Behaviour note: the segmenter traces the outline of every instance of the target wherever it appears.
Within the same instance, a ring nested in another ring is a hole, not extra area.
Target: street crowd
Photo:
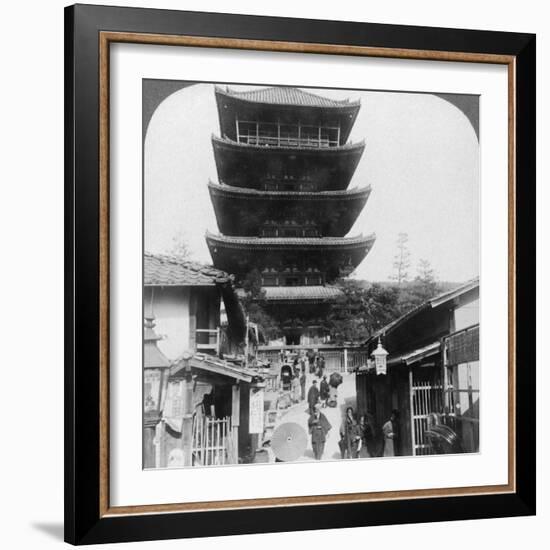
[[[292,402],[297,403],[307,399],[309,416],[308,428],[315,460],[322,460],[328,433],[333,427],[322,410],[328,407],[337,407],[338,401],[337,387],[342,383],[342,375],[333,372],[327,381],[325,370],[325,360],[322,354],[310,351],[292,356],[282,353],[282,360],[291,367],[287,379],[281,377],[282,389],[289,389]],[[353,407],[347,406],[339,427],[339,446],[341,459],[348,459],[395,456],[395,446],[399,431],[399,411],[393,410],[391,416],[383,425],[381,429],[377,427],[374,417],[369,411],[358,419]],[[307,380],[306,369],[313,378],[306,397],[305,391]]]

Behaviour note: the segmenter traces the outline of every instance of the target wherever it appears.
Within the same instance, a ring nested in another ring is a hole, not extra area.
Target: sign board
[[[477,361],[479,360],[479,325],[478,325],[450,336],[446,339],[447,357],[447,365],[454,365]]]
[[[145,369],[144,376],[144,412],[155,411],[159,409],[160,386],[161,378],[161,373],[159,369]]]
[[[263,434],[264,425],[264,388],[256,388],[250,388],[249,407],[249,433],[253,434]]]
[[[180,380],[169,382],[168,386],[166,400],[164,406],[164,416],[170,418],[183,417],[184,411],[184,401],[183,397],[184,393],[184,382]]]

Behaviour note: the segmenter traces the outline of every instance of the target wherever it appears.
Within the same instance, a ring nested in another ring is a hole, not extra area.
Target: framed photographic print
[[[81,544],[527,515],[535,514],[535,36],[524,34],[79,5],[66,8],[66,389],[66,541]]]

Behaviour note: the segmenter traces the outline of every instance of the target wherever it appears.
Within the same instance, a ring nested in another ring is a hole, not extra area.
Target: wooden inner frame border
[[[516,142],[516,58],[512,55],[425,50],[260,40],[102,31],[99,35],[99,121],[99,147],[100,155],[99,178],[99,228],[100,334],[99,343],[100,405],[99,426],[100,432],[99,511],[100,517],[219,510],[231,510],[269,507],[304,506],[345,503],[515,493],[516,489],[516,233]],[[109,293],[109,119],[110,43],[125,43],[266,51],[373,57],[496,64],[506,65],[508,70],[508,335],[509,343],[508,370],[508,484],[499,485],[338,494],[182,503],[139,505],[111,507],[109,499],[110,476],[109,471]]]

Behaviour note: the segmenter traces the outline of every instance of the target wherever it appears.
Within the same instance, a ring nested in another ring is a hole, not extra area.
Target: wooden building
[[[191,466],[248,462],[253,460],[261,422],[257,413],[251,418],[249,410],[263,408],[263,381],[257,374],[239,365],[232,364],[222,358],[225,353],[244,349],[246,321],[233,285],[233,278],[223,271],[194,262],[184,261],[167,256],[146,253],[144,257],[144,314],[146,318],[144,332],[144,467],[149,468]],[[227,320],[225,326],[221,323],[222,311]]]
[[[399,410],[397,455],[418,455],[434,453],[434,448],[427,432],[433,421],[441,422],[451,427],[460,438],[461,452],[478,452],[479,445],[479,280],[476,279],[431,299],[376,332],[365,344],[370,355],[381,341],[387,353],[387,374],[377,374],[372,363],[357,370],[356,379],[358,415],[372,414],[379,429],[389,419],[393,410]]]
[[[196,354],[188,359],[182,358],[174,363],[171,369],[163,415],[165,429],[157,444],[162,446],[160,467],[224,465],[253,462],[259,437],[263,431],[263,401],[264,385],[262,377],[253,371],[209,355]],[[260,401],[259,410],[250,415],[252,400]],[[185,438],[186,425],[189,432]]]
[[[236,275],[237,281],[244,279],[253,269],[259,271],[265,292],[268,312],[281,323],[287,345],[307,345],[325,341],[321,326],[330,305],[339,294],[339,289],[331,285],[337,278],[348,275],[362,262],[374,243],[374,235],[347,236],[366,203],[371,192],[370,187],[347,189],[364,150],[364,143],[349,143],[349,135],[360,107],[359,102],[329,99],[296,88],[278,87],[242,92],[219,88],[215,90],[221,134],[211,139],[220,183],[209,183],[209,191],[221,235],[207,234],[207,243],[215,266]]]
[[[176,360],[185,352],[198,352],[216,355],[226,352],[244,342],[246,327],[246,322],[243,311],[233,285],[233,278],[224,272],[209,266],[164,255],[144,254],[144,314],[155,317],[156,332],[164,337],[158,341],[158,347],[170,361]],[[223,311],[227,323],[221,324]]]

